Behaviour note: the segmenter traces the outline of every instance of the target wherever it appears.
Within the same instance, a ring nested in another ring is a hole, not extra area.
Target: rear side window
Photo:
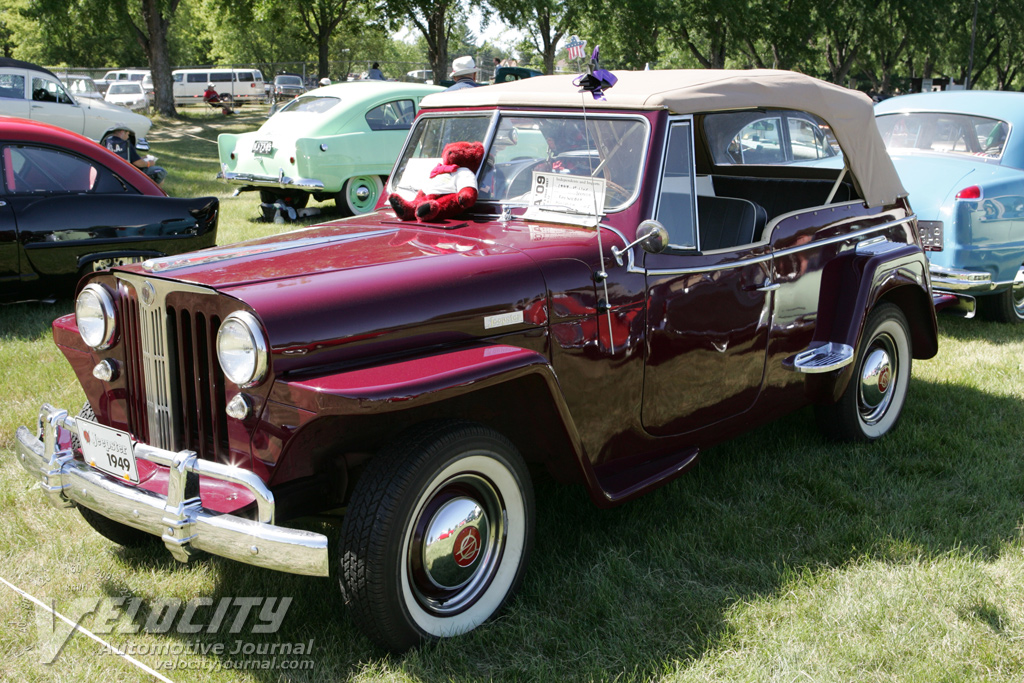
[[[104,167],[82,157],[50,148],[30,146],[7,146],[2,152],[4,184],[6,191],[13,194],[58,193],[97,193],[102,194],[125,193],[127,188],[117,177]]]
[[[13,99],[25,99],[25,79],[23,75],[4,73],[0,73],[0,98]]]
[[[232,78],[232,73],[210,73],[210,82],[231,82]]]
[[[412,100],[398,100],[381,105],[367,112],[365,118],[371,130],[409,130],[415,115],[415,107]]]
[[[238,75],[238,80],[241,82],[252,82],[255,80],[253,74],[250,72],[240,72]]]
[[[186,76],[186,83],[206,83],[210,80],[207,74],[203,73],[188,73]]]

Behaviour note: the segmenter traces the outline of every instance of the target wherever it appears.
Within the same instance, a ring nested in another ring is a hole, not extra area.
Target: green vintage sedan
[[[259,191],[261,202],[283,201],[294,208],[303,208],[311,197],[321,202],[333,199],[341,211],[348,215],[364,214],[374,209],[424,96],[443,89],[436,86],[402,83],[368,81],[359,83],[340,83],[307,92],[282,107],[256,131],[242,134],[220,134],[218,141],[221,170],[217,177],[243,191]]]

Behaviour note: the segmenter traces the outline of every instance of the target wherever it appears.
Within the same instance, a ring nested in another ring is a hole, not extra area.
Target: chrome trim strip
[[[278,176],[261,175],[244,173],[236,173],[223,170],[217,174],[216,178],[227,183],[243,185],[252,185],[286,189],[295,189],[311,192],[324,190],[324,183],[318,179],[296,178],[284,176],[283,168]]]
[[[168,495],[164,497],[149,491],[122,483],[75,459],[70,451],[56,451],[57,428],[63,427],[77,433],[77,422],[65,412],[44,403],[40,411],[39,435],[33,436],[26,426],[17,429],[16,450],[21,464],[40,482],[50,501],[61,507],[83,505],[110,519],[160,537],[176,560],[186,561],[198,550],[270,569],[314,576],[328,576],[328,537],[317,533],[274,525],[274,496],[259,477],[251,471],[199,459],[192,451],[172,452],[140,444],[135,447],[135,456],[169,467]],[[200,475],[244,486],[256,497],[259,520],[255,521],[203,508],[198,496]]]
[[[777,257],[783,257],[837,243],[856,239],[906,223],[916,218],[916,214],[912,214],[906,217],[881,224],[864,228],[845,234],[810,242],[804,245],[783,249],[758,256],[744,259],[735,262],[688,268],[654,270],[635,268],[632,257],[633,250],[630,250],[630,261],[629,272],[652,275],[695,274],[742,267],[772,260]]]

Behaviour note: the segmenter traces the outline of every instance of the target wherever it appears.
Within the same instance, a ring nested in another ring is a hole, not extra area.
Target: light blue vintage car
[[[258,190],[262,202],[282,201],[295,208],[303,208],[311,196],[319,201],[334,200],[344,215],[363,214],[374,209],[424,96],[443,89],[439,87],[416,84],[367,81],[326,86],[306,93],[285,104],[256,131],[242,134],[220,134],[218,141],[221,170],[218,177],[243,191]]]
[[[876,106],[876,122],[918,217],[920,233],[929,257],[933,291],[955,295],[969,311],[971,298],[976,296],[978,312],[990,319],[1005,322],[1024,322],[1024,128],[1024,94],[1007,92],[956,91],[902,96],[883,101]]]

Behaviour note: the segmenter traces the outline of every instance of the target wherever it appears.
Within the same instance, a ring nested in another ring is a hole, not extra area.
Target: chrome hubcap
[[[359,186],[356,190],[355,195],[358,200],[362,202],[369,198],[370,194],[370,190],[364,186]]]
[[[861,417],[868,424],[874,424],[884,416],[892,400],[897,369],[895,360],[896,356],[894,342],[888,335],[881,335],[871,343],[861,368],[859,399]]]
[[[1013,306],[1018,317],[1024,318],[1024,267],[1021,267],[1016,275],[1011,288],[1011,293]]]
[[[451,616],[470,607],[489,585],[498,567],[504,547],[505,533],[505,518],[501,498],[489,481],[476,474],[462,474],[444,483],[421,510],[410,540],[408,572],[413,593],[421,606],[437,615]]]

